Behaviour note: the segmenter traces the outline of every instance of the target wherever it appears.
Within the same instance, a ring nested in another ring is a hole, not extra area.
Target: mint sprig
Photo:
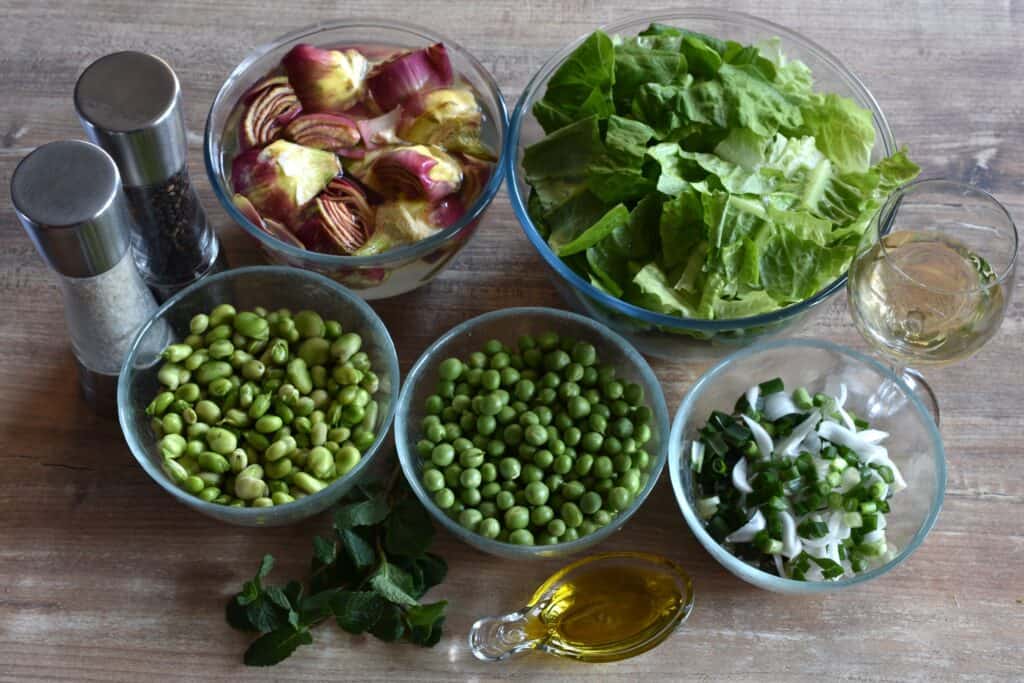
[[[313,644],[311,629],[331,619],[344,631],[354,634],[369,633],[386,642],[404,641],[431,648],[441,639],[447,601],[420,604],[423,594],[444,580],[448,566],[440,556],[427,552],[435,532],[426,512],[405,487],[394,491],[395,476],[388,487],[377,484],[357,489],[342,501],[334,514],[331,534],[314,538],[310,573],[305,583],[292,581],[282,587],[263,583],[273,568],[274,557],[265,554],[253,579],[247,581],[226,605],[226,621],[235,629],[262,634],[251,643],[244,656],[244,663],[251,666],[272,666],[289,657],[299,646]]]

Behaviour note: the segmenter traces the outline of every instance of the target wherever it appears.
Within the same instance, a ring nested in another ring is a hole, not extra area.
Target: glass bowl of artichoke
[[[369,300],[410,292],[439,274],[472,236],[500,186],[504,167],[501,159],[508,118],[501,92],[490,73],[463,47],[426,29],[384,19],[322,22],[287,34],[251,52],[230,74],[213,101],[205,128],[204,153],[208,176],[220,202],[234,221],[257,240],[269,261],[315,271],[339,281]]]

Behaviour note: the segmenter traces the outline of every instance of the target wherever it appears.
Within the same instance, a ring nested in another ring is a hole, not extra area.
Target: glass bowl
[[[682,352],[705,352],[713,346],[719,354],[786,331],[791,331],[845,286],[846,278],[844,274],[810,298],[771,313],[722,321],[683,318],[659,313],[628,303],[598,289],[567,266],[550,248],[529,217],[526,207],[529,189],[521,166],[525,148],[543,138],[544,133],[532,113],[533,105],[543,97],[548,81],[566,58],[588,36],[581,36],[549,59],[528,84],[517,103],[512,118],[505,156],[509,194],[516,215],[526,236],[547,264],[552,281],[564,299],[574,308],[608,325],[627,338],[648,355],[673,360]],[[749,44],[775,37],[780,38],[782,50],[790,57],[801,60],[812,70],[817,90],[847,96],[872,113],[877,140],[872,155],[873,163],[895,152],[896,146],[891,129],[876,101],[861,81],[824,48],[785,27],[750,15],[723,10],[696,9],[638,16],[600,28],[608,34],[634,35],[654,21]]]
[[[298,43],[308,43],[323,47],[375,44],[417,49],[438,42],[444,42],[455,73],[461,75],[475,91],[484,113],[483,138],[499,155],[503,154],[508,118],[503,98],[496,82],[487,70],[463,47],[431,30],[400,22],[374,19],[323,22],[291,32],[253,50],[228,76],[212,103],[205,128],[204,155],[207,172],[216,196],[229,216],[258,242],[269,261],[320,272],[354,290],[365,299],[379,299],[408,292],[428,282],[443,270],[472,237],[501,184],[505,166],[500,157],[480,196],[457,223],[423,240],[371,256],[338,256],[305,250],[278,240],[251,223],[233,204],[230,177],[231,162],[237,150],[238,112],[235,105],[251,86],[278,67],[282,57]]]
[[[704,548],[731,573],[754,586],[775,592],[809,594],[836,591],[880,577],[907,559],[922,543],[936,521],[942,505],[946,483],[945,455],[940,434],[926,409],[909,387],[881,363],[850,349],[826,341],[806,339],[791,339],[766,342],[743,349],[725,358],[699,378],[687,394],[673,422],[669,447],[669,470],[674,493],[687,524]],[[871,422],[871,426],[891,433],[886,445],[909,486],[891,499],[891,514],[887,515],[887,539],[898,548],[898,554],[886,564],[857,575],[835,581],[809,582],[780,577],[755,568],[726,551],[712,538],[695,512],[695,496],[688,456],[688,446],[714,409],[731,412],[738,397],[754,384],[780,376],[788,387],[806,386],[811,393],[825,389],[826,382],[844,382],[848,390],[847,405]]]
[[[401,394],[396,418],[395,439],[402,470],[415,494],[437,522],[462,541],[486,553],[509,559],[527,559],[566,556],[593,547],[622,527],[644,502],[657,482],[667,458],[668,414],[660,384],[644,358],[623,338],[603,325],[574,313],[542,307],[506,309],[485,314],[462,323],[444,334],[425,351],[409,372]],[[646,447],[651,456],[648,480],[626,510],[617,515],[611,523],[579,539],[549,546],[521,546],[485,538],[463,527],[437,507],[421,482],[421,459],[414,446],[421,437],[421,420],[425,417],[424,400],[435,391],[440,363],[450,357],[465,358],[469,353],[479,350],[487,340],[494,339],[510,344],[523,334],[535,335],[546,331],[553,331],[587,341],[595,346],[602,362],[614,365],[621,377],[641,385],[653,414],[652,438]]]
[[[242,526],[276,526],[294,523],[323,511],[336,502],[371,470],[371,464],[387,435],[395,413],[400,378],[396,351],[388,331],[376,313],[359,297],[330,279],[316,273],[280,266],[256,266],[231,270],[205,278],[183,290],[170,299],[143,325],[130,349],[119,376],[117,403],[119,421],[132,454],[154,481],[184,505],[218,520]],[[196,313],[207,313],[219,303],[230,303],[241,310],[261,306],[270,310],[286,307],[294,311],[309,309],[341,322],[345,330],[359,333],[363,339],[362,350],[367,353],[380,380],[380,388],[374,397],[380,404],[375,439],[354,468],[321,491],[288,504],[267,508],[233,508],[204,501],[178,487],[162,472],[160,455],[145,408],[159,390],[156,374],[161,362],[160,353],[166,345],[183,339],[188,333],[190,320]]]

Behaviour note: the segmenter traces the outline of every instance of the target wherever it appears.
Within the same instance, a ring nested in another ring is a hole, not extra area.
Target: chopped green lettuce
[[[876,141],[871,113],[850,99],[814,91],[811,71],[801,62],[786,58],[777,39],[750,46],[655,23],[635,37],[621,38],[594,32],[557,70],[533,112],[548,136],[524,150],[523,167],[531,189],[528,211],[554,251],[594,286],[628,302],[662,313],[689,318],[732,319],[767,313],[811,297],[844,273],[871,219],[892,190],[914,178],[920,170],[902,150],[871,165]]]

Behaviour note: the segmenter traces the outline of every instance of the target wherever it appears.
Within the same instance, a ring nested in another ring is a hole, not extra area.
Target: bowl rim
[[[669,474],[676,501],[691,531],[704,548],[724,567],[744,580],[756,586],[780,592],[811,594],[823,593],[847,588],[881,576],[907,560],[923,542],[935,524],[943,504],[947,480],[945,452],[941,436],[927,409],[906,383],[890,369],[875,359],[845,346],[821,339],[797,338],[768,341],[755,344],[727,356],[701,375],[687,393],[673,421],[669,446]],[[684,426],[698,397],[710,386],[735,362],[769,351],[784,348],[814,348],[845,356],[871,368],[880,375],[896,383],[902,393],[921,417],[932,444],[931,452],[936,464],[936,495],[927,516],[913,537],[892,560],[869,571],[835,581],[810,582],[780,577],[752,567],[727,551],[711,537],[688,503],[680,473],[683,454]]]
[[[402,387],[397,352],[389,330],[377,313],[360,297],[350,290],[324,275],[308,270],[278,265],[259,265],[231,269],[201,279],[178,292],[159,307],[137,332],[120,370],[117,385],[117,411],[119,424],[130,451],[137,461],[151,478],[180,502],[205,514],[220,519],[225,513],[238,520],[252,521],[274,515],[276,511],[286,509],[297,513],[296,522],[308,516],[346,480],[360,475],[369,465],[389,434],[395,416]],[[386,359],[387,371],[394,379],[391,401],[374,441],[363,453],[355,467],[320,491],[288,504],[269,508],[234,508],[205,501],[174,485],[149,455],[131,427],[131,413],[135,408],[128,404],[129,378],[133,372],[133,364],[142,341],[154,325],[159,321],[185,297],[211,284],[259,274],[268,274],[299,278],[321,285],[355,306],[368,322],[377,324],[384,333],[386,343],[382,350]]]
[[[846,285],[847,273],[843,272],[839,277],[810,297],[775,311],[746,317],[721,320],[686,318],[656,312],[627,302],[602,291],[576,273],[555,254],[537,230],[526,209],[526,202],[518,186],[519,177],[517,155],[523,121],[528,114],[527,105],[538,91],[542,83],[591,33],[580,36],[549,58],[528,82],[514,108],[503,158],[506,165],[506,184],[513,210],[525,235],[547,264],[561,277],[589,298],[619,314],[652,324],[676,329],[718,332],[772,324],[809,311],[827,300]],[[803,35],[774,22],[747,13],[707,8],[696,8],[687,10],[634,14],[614,23],[605,24],[595,29],[611,34],[618,33],[639,22],[671,22],[702,19],[732,21],[771,32],[788,43],[795,43],[828,64],[868,106],[880,135],[880,142],[887,158],[897,149],[891,128],[877,101],[862,81],[828,50]]]
[[[448,330],[427,347],[408,372],[398,400],[398,410],[395,420],[395,442],[401,469],[411,489],[433,518],[460,540],[486,552],[506,557],[516,554],[520,559],[551,556],[565,556],[585,549],[600,542],[621,528],[644,504],[656,485],[668,460],[669,419],[667,405],[661,384],[643,355],[618,333],[599,322],[582,315],[556,308],[531,306],[499,309],[469,319]],[[438,507],[423,486],[416,470],[420,465],[420,458],[412,448],[411,430],[417,426],[406,421],[415,391],[420,382],[433,380],[423,374],[443,345],[484,323],[505,318],[533,316],[572,321],[591,329],[597,337],[620,346],[628,361],[638,372],[645,383],[656,388],[656,396],[647,391],[647,401],[654,415],[654,426],[661,429],[657,453],[653,455],[647,483],[634,498],[629,508],[615,517],[612,523],[576,540],[549,545],[522,546],[486,538],[461,526]]]
[[[475,56],[460,44],[435,31],[415,24],[372,17],[359,17],[348,19],[326,20],[305,26],[261,44],[248,53],[230,73],[221,85],[210,106],[204,127],[203,156],[208,179],[219,202],[232,220],[260,242],[292,258],[301,259],[321,268],[352,268],[382,266],[421,256],[440,246],[481,217],[496,195],[504,178],[505,169],[504,156],[510,120],[506,104],[497,81]],[[233,107],[236,103],[226,101],[226,87],[244,76],[252,65],[266,54],[288,44],[311,39],[327,30],[370,28],[393,30],[434,42],[440,42],[460,53],[484,81],[497,105],[497,112],[488,112],[495,118],[499,133],[498,154],[491,176],[476,200],[456,223],[422,240],[373,255],[363,256],[348,256],[325,254],[296,247],[271,236],[253,224],[232,202],[233,193],[223,184],[220,173],[219,146],[215,144],[214,113],[225,107]]]

